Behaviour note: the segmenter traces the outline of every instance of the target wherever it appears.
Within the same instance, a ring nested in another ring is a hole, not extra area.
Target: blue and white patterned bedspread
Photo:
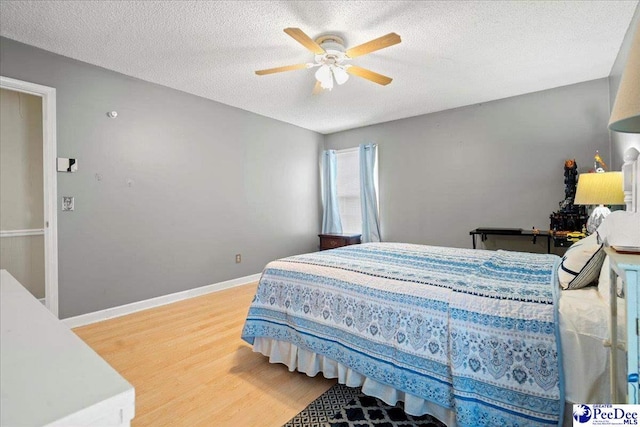
[[[561,425],[564,400],[560,346],[557,323],[557,256],[513,252],[458,249],[394,243],[370,243],[291,257],[269,263],[264,270],[241,337],[252,345],[255,337],[266,337],[291,343],[335,360],[372,379],[454,410],[459,426],[500,426]]]

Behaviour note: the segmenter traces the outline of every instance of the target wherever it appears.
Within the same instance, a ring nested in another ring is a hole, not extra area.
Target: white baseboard
[[[132,303],[63,319],[62,322],[70,328],[80,327],[101,321],[118,317],[144,310],[199,296],[242,285],[258,281],[260,279],[261,273],[256,274],[196,288]]]

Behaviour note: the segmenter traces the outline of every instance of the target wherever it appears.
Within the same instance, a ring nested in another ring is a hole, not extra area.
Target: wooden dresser
[[[319,234],[320,244],[320,250],[327,250],[350,245],[359,244],[361,243],[361,234]]]

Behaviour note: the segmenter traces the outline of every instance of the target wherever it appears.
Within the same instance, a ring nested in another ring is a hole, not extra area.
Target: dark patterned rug
[[[378,399],[362,394],[360,388],[351,388],[340,384],[336,384],[315,400],[302,411],[282,427],[362,427],[366,426],[385,427],[446,427],[441,422],[429,415],[417,416],[406,415],[400,402],[397,406],[390,406]]]

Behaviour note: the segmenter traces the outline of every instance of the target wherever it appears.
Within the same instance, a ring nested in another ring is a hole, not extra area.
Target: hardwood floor
[[[284,365],[270,364],[265,356],[252,352],[251,347],[239,338],[257,284],[249,284],[156,308],[74,329],[77,334],[136,388],[136,415],[132,423],[134,427],[153,426],[248,426],[280,427],[336,382],[319,376],[312,378],[297,372],[289,372]]]

